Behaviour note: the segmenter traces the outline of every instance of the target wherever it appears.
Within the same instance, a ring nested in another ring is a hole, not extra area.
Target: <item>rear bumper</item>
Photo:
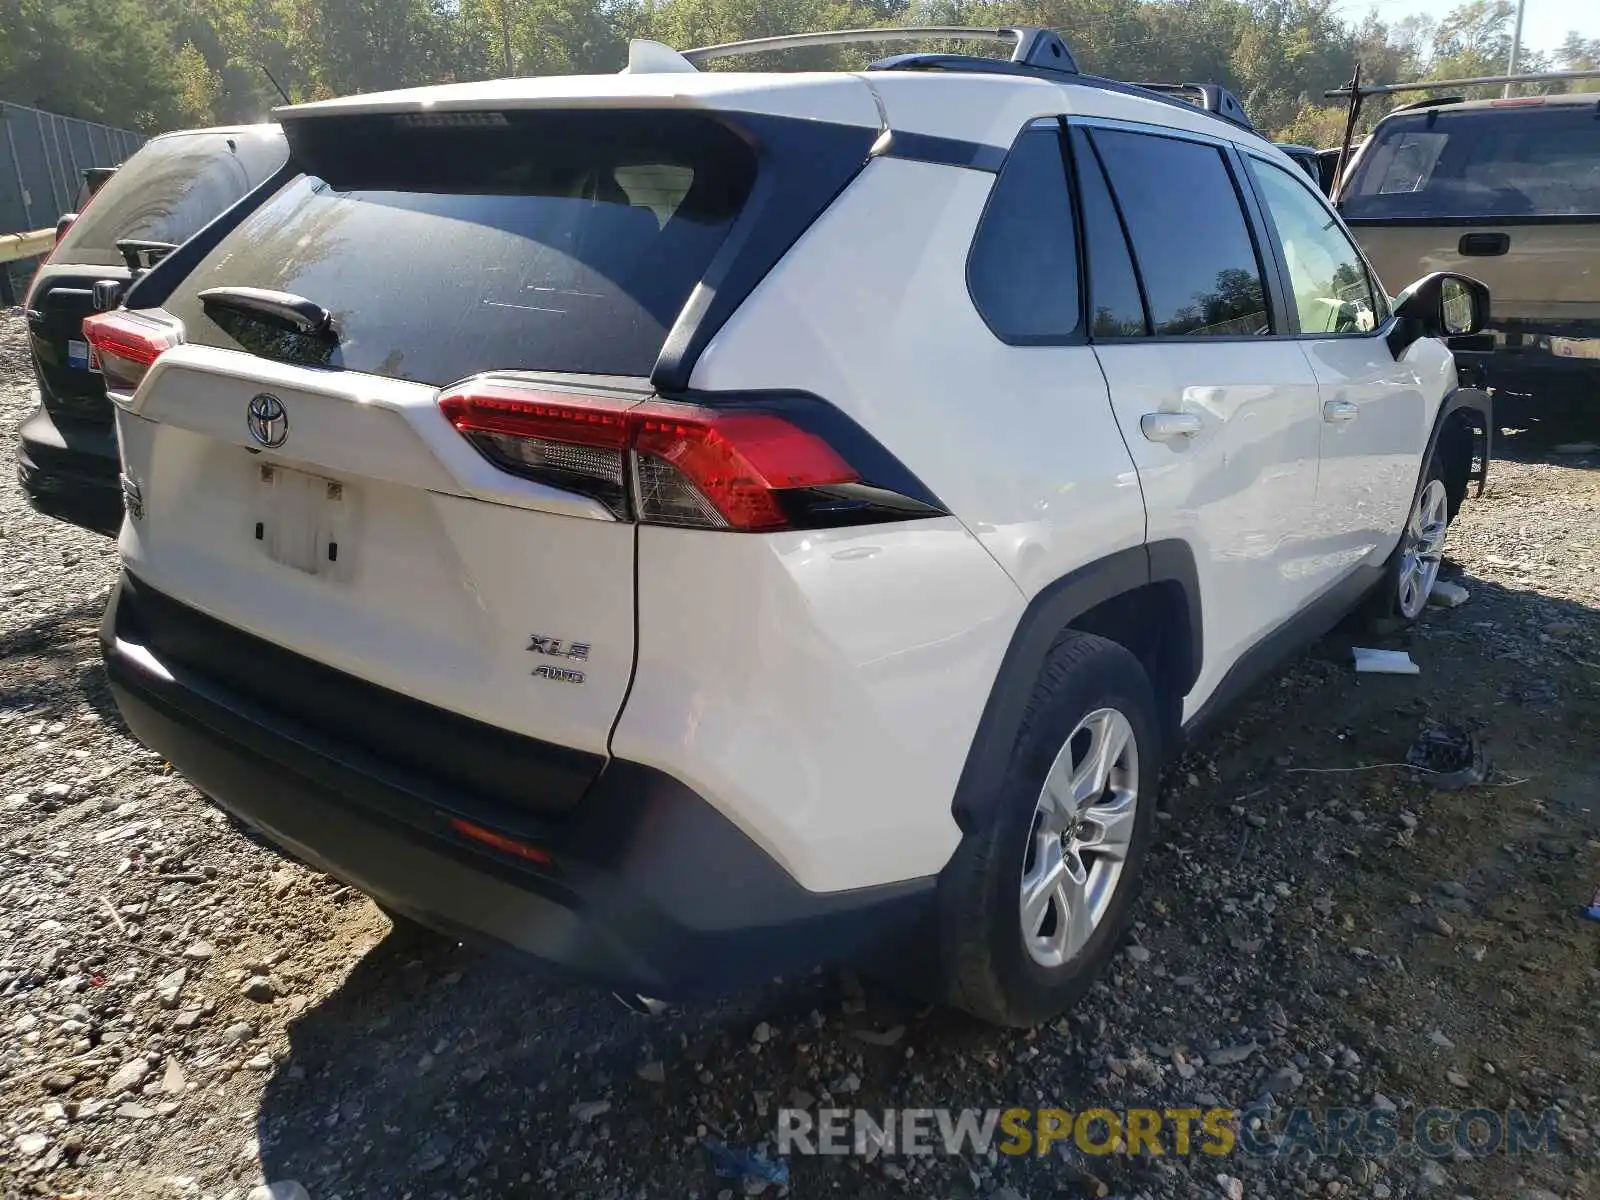
[[[41,513],[107,536],[117,536],[123,515],[116,436],[113,427],[58,425],[42,404],[20,427],[16,454],[18,479],[32,507]]]
[[[1507,319],[1481,334],[1448,342],[1460,367],[1481,379],[1488,386],[1516,391],[1521,386],[1570,384],[1580,388],[1600,382],[1600,323],[1520,321]]]
[[[290,853],[419,922],[478,944],[517,950],[594,978],[656,996],[692,995],[834,961],[853,961],[917,944],[931,927],[935,880],[925,879],[842,893],[810,893],[703,798],[660,771],[612,759],[572,812],[546,820],[516,813],[331,740],[284,712],[264,709],[232,690],[154,657],[141,641],[136,596],[149,588],[125,579],[114,591],[101,628],[105,663],[118,707],[136,737],[160,753],[222,807]],[[452,817],[511,834],[549,854],[545,867],[483,846],[454,832]],[[538,790],[541,744],[530,742],[528,791]]]

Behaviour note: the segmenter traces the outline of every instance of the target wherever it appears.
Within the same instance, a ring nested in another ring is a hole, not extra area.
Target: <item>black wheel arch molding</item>
[[[1443,435],[1458,415],[1468,415],[1468,424],[1474,426],[1475,449],[1480,460],[1479,468],[1470,474],[1469,481],[1477,483],[1476,496],[1481,497],[1486,487],[1495,431],[1492,393],[1477,387],[1459,386],[1445,395],[1435,416],[1420,464],[1416,492],[1420,492],[1423,481],[1422,467],[1432,460]],[[1476,414],[1475,421],[1469,414]]]
[[[1003,773],[1050,650],[1058,637],[1075,623],[1108,602],[1154,584],[1169,584],[1182,590],[1188,615],[1187,652],[1176,666],[1179,702],[1195,686],[1203,661],[1202,594],[1193,549],[1182,539],[1165,539],[1120,550],[1078,568],[1048,584],[1033,596],[1015,627],[971,741],[952,804],[952,813],[964,833],[987,814],[989,784]]]

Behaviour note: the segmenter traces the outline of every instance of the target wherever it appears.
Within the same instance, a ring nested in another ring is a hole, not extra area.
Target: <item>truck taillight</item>
[[[444,416],[488,459],[504,471],[598,499],[618,520],[753,533],[930,516],[944,511],[920,485],[900,491],[865,477],[862,469],[799,413],[763,397],[743,403],[720,396],[715,404],[545,391],[534,387],[479,380],[452,389],[439,400]],[[865,456],[875,462],[887,456],[879,446]]]
[[[181,340],[175,329],[125,311],[94,314],[85,318],[82,325],[84,337],[92,349],[109,390],[130,391],[135,390],[157,358]]]

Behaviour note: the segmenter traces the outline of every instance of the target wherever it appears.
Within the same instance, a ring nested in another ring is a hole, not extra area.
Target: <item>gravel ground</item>
[[[1237,1106],[1265,1097],[1268,1129],[1292,1107],[1394,1107],[1404,1119],[1431,1105],[1560,1111],[1554,1152],[1512,1156],[1094,1156],[1064,1144],[1048,1155],[790,1159],[792,1194],[1018,1197],[1587,1197],[1596,1171],[1598,926],[1579,917],[1600,875],[1600,555],[1600,457],[1497,463],[1490,495],[1469,505],[1450,543],[1469,601],[1400,640],[1422,667],[1420,677],[1355,676],[1346,635],[1334,634],[1253,698],[1173,774],[1187,813],[1167,825],[1132,939],[1103,983],[1069,1018],[1031,1033],[996,1032],[829,972],[709,1003],[641,1016],[603,993],[391,927],[364,898],[250,840],[125,732],[104,688],[93,634],[115,567],[112,545],[31,514],[7,469],[0,485],[0,1166],[4,1196],[243,1197],[265,1182],[284,1197],[418,1196],[729,1197],[761,1187],[715,1177],[701,1139],[771,1148],[777,1107]],[[1428,719],[1451,719],[1483,735],[1495,762],[1486,786],[1440,792],[1395,765]],[[28,400],[20,321],[0,314],[0,440],[8,450]]]

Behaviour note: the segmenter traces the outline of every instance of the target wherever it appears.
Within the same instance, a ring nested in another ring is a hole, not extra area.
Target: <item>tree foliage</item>
[[[1358,61],[1366,83],[1450,78],[1503,72],[1509,51],[1514,10],[1511,0],[1469,0],[1435,23],[1424,18],[1341,20],[1327,0],[764,0],[357,0],[0,0],[0,98],[144,131],[264,118],[283,90],[295,101],[432,82],[553,73],[612,72],[622,67],[629,37],[647,37],[682,47],[804,30],[890,24],[1043,25],[1063,30],[1085,70],[1132,81],[1216,81],[1234,89],[1259,127],[1281,138],[1320,146],[1336,143],[1343,133],[1343,109],[1322,94],[1346,81]],[[900,46],[797,52],[740,65],[855,68]],[[1600,41],[1573,33],[1550,59],[1524,54],[1524,69],[1596,67]],[[1365,125],[1387,108],[1375,102],[1367,107]]]

